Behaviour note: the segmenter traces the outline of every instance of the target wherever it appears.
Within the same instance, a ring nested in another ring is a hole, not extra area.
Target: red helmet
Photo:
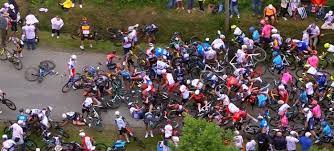
[[[261,25],[265,25],[267,23],[266,20],[262,19],[261,18],[260,23]]]

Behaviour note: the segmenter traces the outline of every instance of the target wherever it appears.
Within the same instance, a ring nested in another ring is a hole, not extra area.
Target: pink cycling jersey
[[[292,75],[288,72],[284,72],[286,73],[283,73],[281,80],[282,84],[286,85],[290,82],[288,81],[292,81]]]
[[[307,59],[307,63],[311,66],[315,68],[317,68],[319,62],[319,58],[315,55],[312,56]]]
[[[321,109],[319,105],[316,105],[312,110],[312,112],[315,118],[320,118],[321,116]]]
[[[271,36],[271,31],[274,27],[269,24],[268,24],[264,26],[262,30],[262,36],[266,38],[270,38]]]

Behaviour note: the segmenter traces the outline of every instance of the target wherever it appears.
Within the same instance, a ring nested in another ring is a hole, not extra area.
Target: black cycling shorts
[[[18,22],[15,21],[11,22],[12,27],[11,25],[11,30],[16,32],[17,30],[17,23]]]

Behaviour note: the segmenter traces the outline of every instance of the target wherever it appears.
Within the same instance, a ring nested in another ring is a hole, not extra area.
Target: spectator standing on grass
[[[204,12],[204,0],[198,0],[199,7],[200,11]]]
[[[320,34],[320,29],[315,23],[311,23],[313,24],[310,24],[306,30],[309,34],[310,38],[309,46],[314,50],[316,50],[316,46],[317,46]]]
[[[0,14],[0,23],[1,39],[1,47],[5,47],[5,43],[7,35],[8,20],[6,19],[4,15],[6,14],[2,14],[1,16]]]
[[[289,136],[286,136],[287,146],[287,151],[296,151],[296,144],[300,141],[296,138],[298,138],[298,133],[294,131],[291,131]]]
[[[269,4],[266,8],[265,6],[264,13],[264,17],[267,22],[269,22],[270,20],[271,24],[275,24],[273,23],[277,22],[277,12],[275,7],[271,4]]]
[[[300,0],[291,0],[289,4],[290,9],[292,13],[292,17],[296,20],[297,20],[297,15],[298,11],[297,8],[298,8],[300,4]]]
[[[55,17],[51,19],[52,32],[51,37],[54,37],[54,34],[57,34],[57,39],[59,38],[60,34],[60,29],[63,27],[64,23],[62,19],[58,16]]]
[[[239,149],[240,150],[242,150],[243,146],[243,139],[242,135],[240,135],[239,131],[234,131],[235,137],[234,135],[234,139],[235,147]]]
[[[187,5],[188,9],[187,7],[188,10],[187,10],[189,14],[192,13],[193,6],[194,2],[194,0],[187,0]]]
[[[231,12],[230,18],[234,17],[233,16],[233,14],[235,14],[239,20],[240,16],[238,8],[238,0],[231,0],[230,12]]]
[[[34,50],[36,48],[35,43],[36,35],[35,31],[36,29],[34,25],[32,24],[26,24],[26,25],[22,27],[22,31],[25,38],[24,38],[26,42],[27,46],[27,49],[30,50]]]
[[[304,136],[302,136],[299,138],[299,142],[301,145],[301,151],[309,151],[312,145],[312,139],[310,138],[312,134],[310,132],[306,132]]]
[[[334,16],[333,11],[329,11],[325,16],[324,18],[325,22],[321,27],[321,29],[329,29],[334,30],[334,23],[333,25],[334,21]]]
[[[177,6],[177,10],[184,10],[183,4],[183,0],[176,0]]]
[[[264,0],[252,0],[252,5],[253,13],[254,17],[256,15],[261,15],[262,9],[262,1]]]
[[[280,12],[279,12],[281,17],[285,20],[286,20],[288,19],[284,16],[289,15],[288,12],[288,10],[289,0],[281,0],[280,7]]]
[[[82,8],[82,0],[76,0],[72,0],[73,4],[72,3],[72,7],[75,7],[75,3],[78,1],[79,3],[79,7]]]

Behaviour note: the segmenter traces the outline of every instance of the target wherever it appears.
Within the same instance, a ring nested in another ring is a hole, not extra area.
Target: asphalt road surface
[[[17,109],[16,111],[9,110],[5,105],[1,105],[0,108],[3,112],[0,115],[0,119],[6,120],[9,119],[15,119],[19,108],[29,108],[31,109],[36,108],[40,109],[47,106],[51,106],[54,108],[52,112],[52,120],[60,120],[63,112],[76,111],[81,112],[81,104],[84,99],[82,95],[82,91],[71,91],[65,94],[61,93],[61,87],[68,81],[68,77],[63,75],[67,72],[67,63],[71,54],[76,54],[77,58],[78,66],[77,70],[81,69],[85,65],[98,65],[98,62],[105,62],[105,55],[103,54],[75,52],[71,53],[67,53],[63,51],[52,51],[48,48],[43,48],[39,48],[33,51],[24,50],[23,55],[24,55],[23,62],[23,69],[18,71],[14,68],[12,64],[7,61],[0,61],[0,89],[6,92],[9,99],[15,102]],[[51,60],[55,62],[56,66],[55,71],[60,73],[57,75],[48,75],[42,83],[25,81],[24,74],[25,69],[32,66],[37,67],[39,62],[44,60]],[[130,116],[127,107],[124,105],[118,109],[124,117],[128,119],[131,126],[134,127],[144,127],[143,122],[134,120]],[[106,124],[114,124],[114,114],[115,110],[111,110],[103,114],[103,122]]]

